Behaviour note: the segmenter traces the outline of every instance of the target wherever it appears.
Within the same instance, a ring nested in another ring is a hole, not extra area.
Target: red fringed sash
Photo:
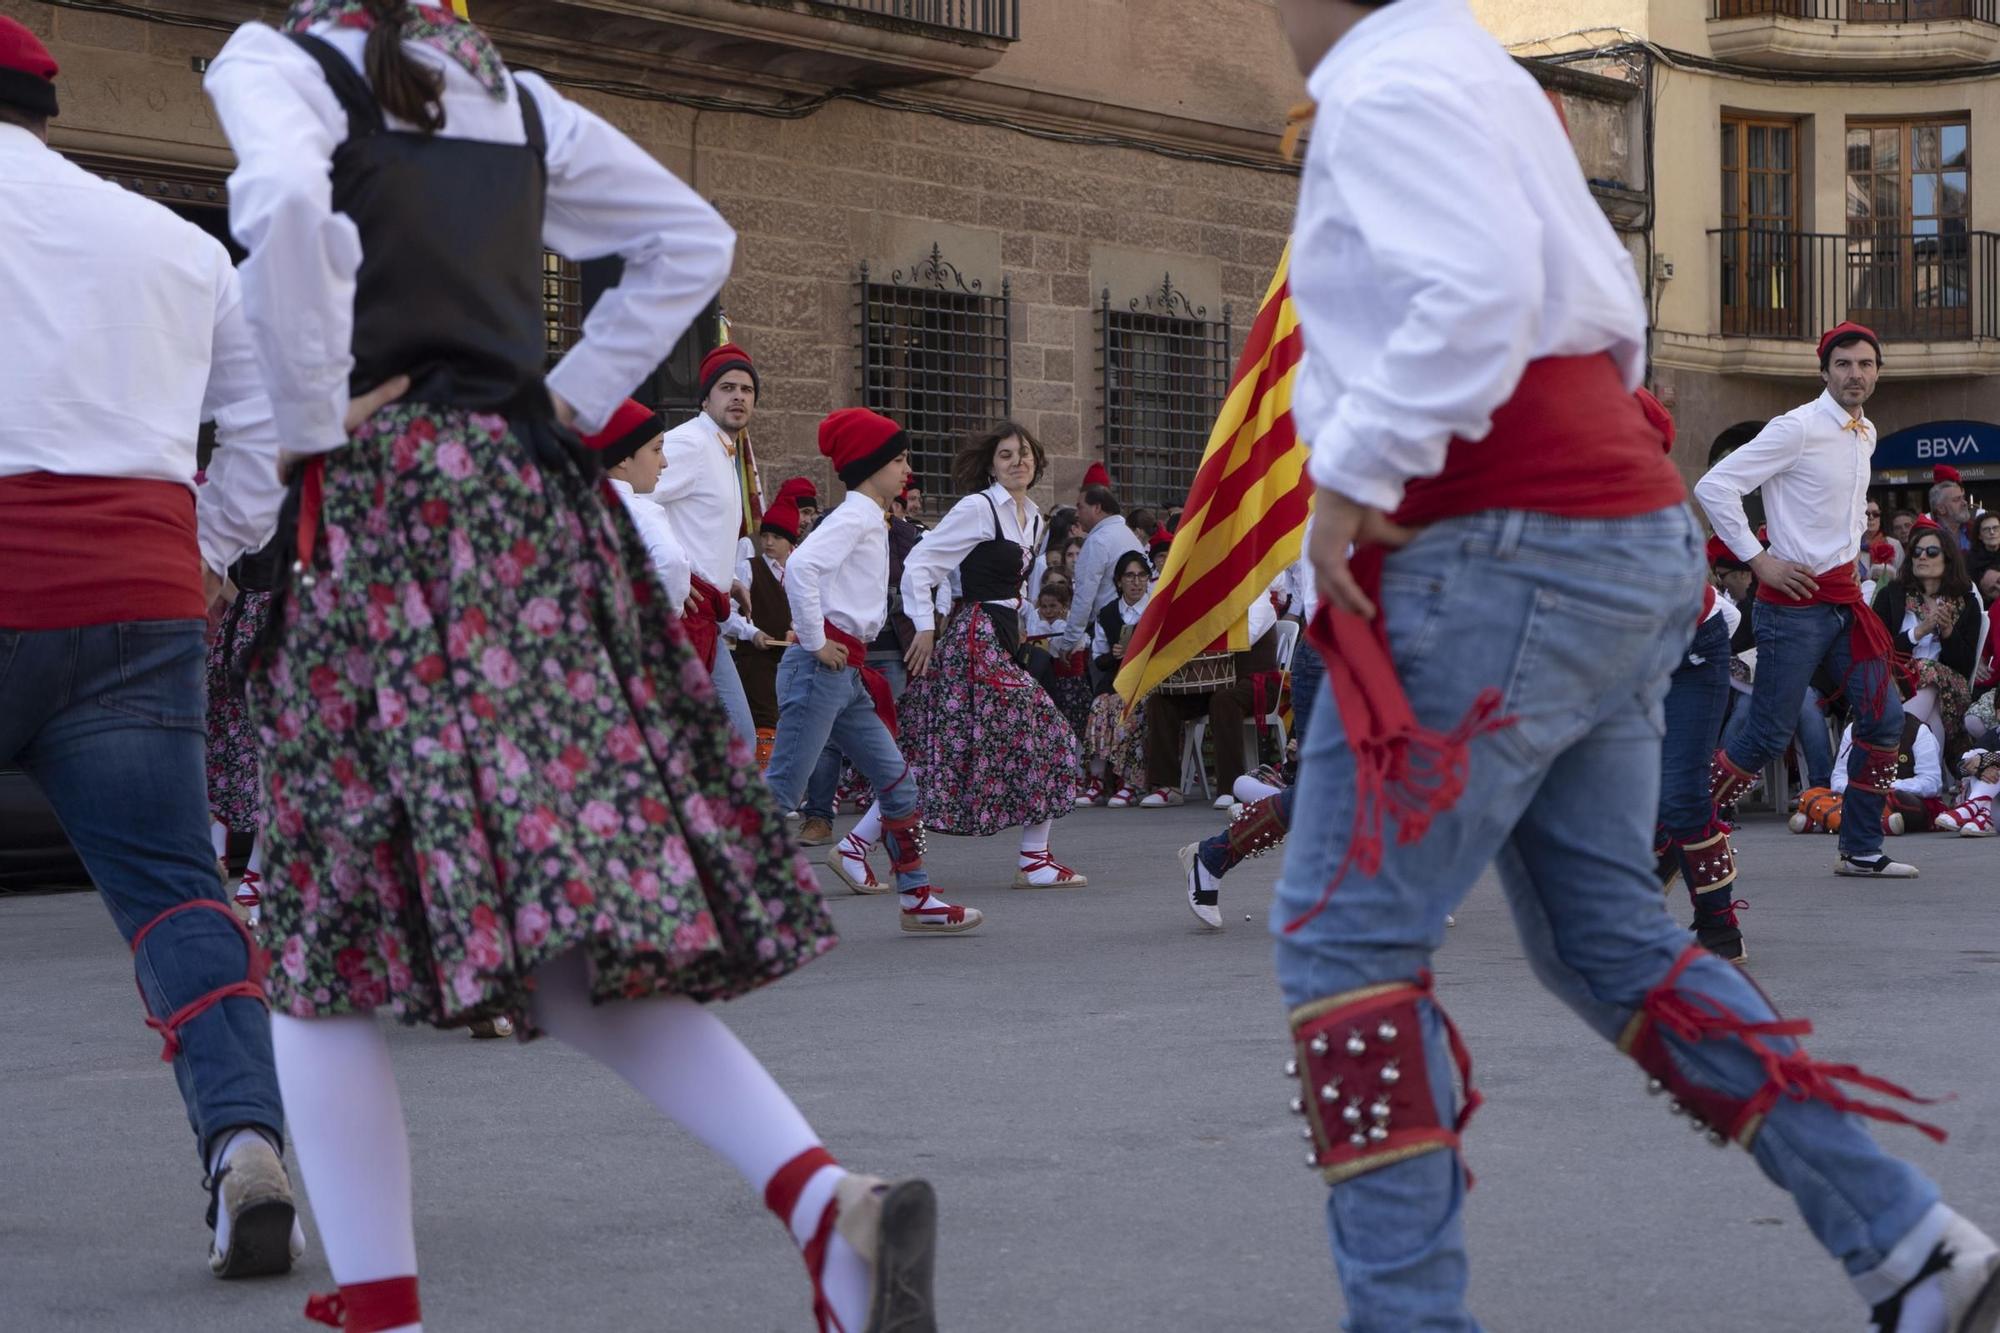
[[[860,640],[828,620],[823,622],[823,633],[828,640],[843,645],[847,650],[849,667],[858,671],[874,705],[874,709],[893,737],[898,736],[899,728],[895,702],[887,679],[881,672],[866,665],[867,650]]]
[[[1285,925],[1285,933],[1295,933],[1323,910],[1350,869],[1358,867],[1365,876],[1379,873],[1385,848],[1385,826],[1393,822],[1398,846],[1420,841],[1436,817],[1452,808],[1464,791],[1472,739],[1514,724],[1512,717],[1495,717],[1504,699],[1500,689],[1485,687],[1453,730],[1445,734],[1420,727],[1396,673],[1381,615],[1370,621],[1322,603],[1307,635],[1326,663],[1327,676],[1355,763],[1355,813],[1346,856],[1313,907]],[[1378,601],[1385,548],[1367,546],[1356,551],[1348,567],[1370,601]]]
[[[697,574],[691,574],[691,601],[696,607],[695,614],[683,614],[683,629],[706,669],[713,673],[719,646],[720,625],[729,619],[730,605],[727,595]]]
[[[1893,640],[1888,629],[1862,598],[1854,567],[1851,563],[1814,575],[1818,590],[1807,598],[1795,599],[1768,584],[1759,583],[1757,600],[1780,606],[1834,605],[1851,608],[1850,653],[1853,665],[1876,661],[1884,663],[1885,669],[1871,691],[1867,704],[1878,717],[1885,703],[1892,675],[1908,675],[1908,667],[1896,663]]]

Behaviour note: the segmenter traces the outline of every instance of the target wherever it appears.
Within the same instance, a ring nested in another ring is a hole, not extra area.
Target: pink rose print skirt
[[[273,644],[253,664],[247,691],[263,754],[268,992],[275,1011],[309,1018],[388,1007],[404,1022],[450,1026],[505,1013],[530,1037],[526,1011],[534,969],[573,948],[586,952],[597,1000],[664,995],[725,1000],[783,976],[835,944],[815,881],[666,602],[622,507],[570,468],[543,466],[503,417],[413,404],[380,411],[346,448],[328,456],[311,586],[295,576]]]
[[[262,632],[272,594],[245,590],[230,604],[210,630],[207,663],[207,732],[206,761],[209,804],[212,818],[232,832],[249,833],[257,828],[260,803],[258,744],[238,679],[245,655]]]
[[[939,629],[927,673],[911,680],[898,704],[901,746],[920,784],[921,811],[926,828],[949,835],[983,836],[1064,816],[1072,811],[1081,767],[1077,733],[1051,696],[1004,651],[989,615],[978,606],[962,604]]]

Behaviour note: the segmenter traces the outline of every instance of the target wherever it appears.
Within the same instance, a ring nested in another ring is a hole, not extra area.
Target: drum
[[[1236,682],[1235,655],[1230,652],[1201,654],[1192,658],[1158,685],[1158,691],[1165,694],[1195,694],[1210,693],[1232,687]]]

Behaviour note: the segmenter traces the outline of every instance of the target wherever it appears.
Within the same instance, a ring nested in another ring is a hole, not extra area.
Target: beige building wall
[[[1600,52],[1582,68],[1623,67],[1651,80],[1654,111],[1652,222],[1654,327],[1653,384],[1675,411],[1680,438],[1676,459],[1691,477],[1705,467],[1719,436],[1797,405],[1821,391],[1811,342],[1724,336],[1719,239],[1709,233],[1722,225],[1721,124],[1729,113],[1791,118],[1800,124],[1797,231],[1841,236],[1847,229],[1845,138],[1849,120],[1967,116],[1970,126],[1970,229],[2000,232],[2000,81],[1958,73],[1990,41],[2000,50],[2000,30],[1988,24],[1841,24],[1780,19],[1711,21],[1709,0],[1665,0],[1628,4],[1589,0],[1472,0],[1483,22],[1521,55]],[[2000,422],[2000,348],[1993,340],[1956,339],[1947,341],[1892,340],[1886,345],[1884,382],[1869,410],[1884,434],[1932,421],[1959,419]],[[1633,51],[1609,52],[1627,37],[1617,27],[1673,53],[1730,60],[1742,73],[1715,73]],[[1988,303],[1983,266],[1974,269],[1975,302]],[[1842,77],[1866,68],[1867,80]]]
[[[986,68],[953,76],[893,79],[875,70],[896,107],[838,99],[796,120],[685,106],[653,96],[691,92],[766,103],[812,82],[777,44],[767,68],[637,54],[644,34],[598,44],[548,36],[508,37],[564,6],[472,0],[475,17],[487,13],[509,59],[545,69],[564,92],[603,114],[713,201],[740,234],[735,271],[721,298],[735,334],[759,362],[766,391],[754,432],[768,487],[795,470],[831,480],[815,448],[815,423],[828,410],[857,402],[856,278],[864,261],[877,278],[916,267],[936,244],[968,281],[1011,289],[1013,410],[1058,457],[1041,498],[1073,497],[1084,468],[1101,450],[1098,315],[1106,288],[1119,309],[1172,277],[1175,288],[1217,320],[1230,305],[1239,347],[1282,249],[1296,196],[1296,175],[1276,154],[1286,112],[1303,91],[1267,0],[1023,0],[1021,41],[988,44]],[[64,114],[52,125],[52,144],[64,151],[133,164],[150,193],[165,181],[177,203],[201,204],[231,163],[192,64],[217,52],[227,33],[14,0],[0,6],[44,39],[59,63]],[[662,0],[660,10],[760,20],[770,7],[724,0]],[[584,77],[631,87],[627,96],[576,87]],[[938,111],[1011,121],[1022,128],[962,123]],[[221,22],[241,21],[259,12],[222,1]],[[824,10],[793,2],[790,13],[824,26]]]

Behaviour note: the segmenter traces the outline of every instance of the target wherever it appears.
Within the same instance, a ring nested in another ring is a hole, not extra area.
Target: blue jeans
[[[1286,924],[1308,913],[1347,857],[1354,808],[1355,770],[1344,727],[1325,687],[1305,749],[1298,804],[1272,914],[1278,978],[1289,1006],[1421,975],[1444,940],[1444,921],[1488,864],[1495,865],[1534,973],[1604,1039],[1614,1040],[1691,942],[1666,910],[1651,865],[1668,675],[1682,656],[1702,577],[1699,535],[1685,508],[1624,520],[1571,520],[1508,511],[1437,523],[1388,559],[1379,602],[1397,671],[1421,725],[1445,731],[1456,725],[1485,686],[1501,687],[1514,725],[1473,741],[1464,796],[1413,845],[1388,842],[1378,875],[1350,871],[1319,914],[1287,934]],[[1478,1328],[1464,1305],[1467,1272],[1462,1215],[1464,1173],[1454,1152],[1430,1151],[1332,1185],[1326,1213],[1353,1333],[1461,1333]],[[1910,1167],[1882,1152],[1856,1120],[1815,1101],[1778,1100],[1751,1144],[1764,1173],[1791,1191],[1813,1234],[1855,1274],[1871,1274],[1937,1201],[1936,1188]],[[1692,1080],[1746,1099],[1766,1081],[1762,1065],[1735,1037],[1689,1043],[1667,1036],[1675,1062]],[[1734,967],[1702,950],[1683,971],[1676,989],[1758,1020],[1773,1013],[1760,992]],[[1456,1099],[1439,1009],[1425,1000],[1421,1014],[1440,1123],[1452,1124]]]
[[[877,714],[857,668],[830,669],[802,647],[793,644],[780,659],[776,682],[780,713],[777,731],[765,778],[783,810],[798,808],[812,765],[817,767],[830,747],[847,756],[874,788],[886,821],[899,821],[917,812],[918,786],[895,740]],[[928,884],[928,875],[921,865],[897,872],[898,889],[912,893]],[[885,828],[885,842],[894,838]]]
[[[198,620],[132,622],[47,631],[0,630],[0,762],[16,762],[36,781],[56,813],[125,940],[170,908],[198,899],[225,905],[210,837],[205,764],[205,626]],[[173,1070],[201,1153],[230,1129],[254,1125],[280,1143],[283,1121],[266,1009],[257,1000],[232,996],[182,1026]],[[146,1006],[161,1019],[212,991],[245,980],[249,961],[242,934],[213,911],[178,912],[146,935],[135,963]]]
[[[1758,648],[1757,670],[1746,723],[1723,747],[1732,764],[1754,773],[1783,751],[1800,725],[1803,702],[1813,674],[1823,663],[1845,692],[1852,712],[1856,744],[1850,752],[1845,810],[1838,844],[1842,855],[1871,856],[1882,850],[1884,794],[1853,785],[1866,777],[1870,763],[1861,743],[1892,751],[1900,744],[1903,721],[1901,699],[1894,685],[1886,681],[1886,662],[1853,663],[1850,647],[1852,616],[1875,614],[1869,609],[1824,605],[1784,606],[1758,601],[1754,609]],[[1880,708],[1873,706],[1872,696],[1879,690],[1883,699]],[[1816,724],[1822,737],[1826,730],[1823,716]]]
[[[1299,743],[1302,752],[1320,685],[1324,678],[1324,664],[1319,651],[1310,644],[1302,631],[1298,640],[1291,665],[1291,683],[1293,714],[1292,737]]]
[[[1808,686],[1801,707],[1796,736],[1796,743],[1807,787],[1830,787],[1832,770],[1835,754],[1826,712],[1821,705],[1823,697],[1817,689]]]
[[[727,643],[718,641],[714,668],[711,673],[712,683],[728,717],[733,731],[754,749],[757,743],[756,729],[748,698]]]
[[[808,782],[801,812],[805,818],[832,820],[841,772],[846,760],[837,747],[829,743],[816,763]],[[907,670],[900,651],[871,649],[867,656],[867,665],[883,674],[888,681],[892,698],[900,700],[907,685]]]
[[[1722,618],[1713,616],[1701,623],[1685,655],[1673,671],[1663,708],[1664,725],[1658,821],[1672,838],[1682,842],[1699,840],[1712,821],[1711,767],[1729,691],[1729,634]]]

